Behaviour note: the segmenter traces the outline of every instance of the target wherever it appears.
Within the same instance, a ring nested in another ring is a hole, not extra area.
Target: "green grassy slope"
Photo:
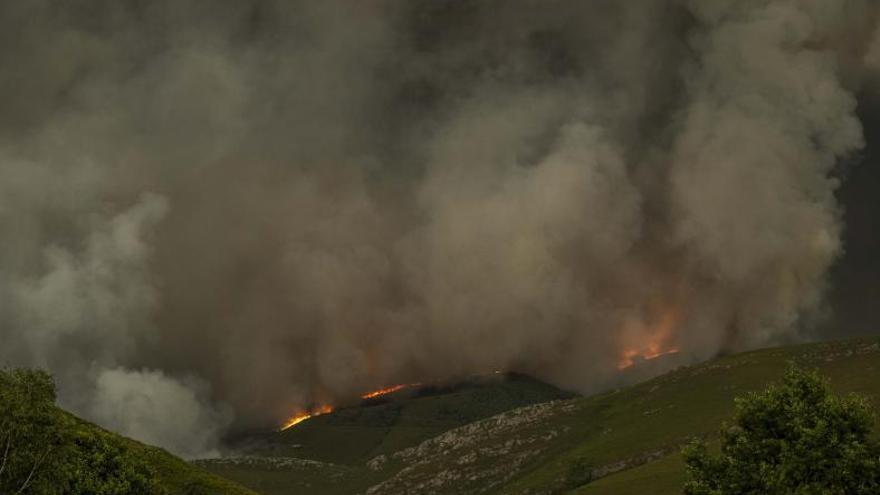
[[[662,494],[679,494],[685,480],[684,463],[680,454],[670,454],[656,461],[641,465],[600,479],[572,492],[577,494],[592,495],[627,495]]]
[[[734,397],[766,386],[781,377],[788,360],[816,368],[829,377],[836,391],[866,394],[876,405],[880,400],[880,340],[872,339],[771,349],[728,356],[695,366],[681,368],[641,384],[604,394],[515,411],[450,432],[422,445],[418,451],[395,453],[395,471],[371,493],[438,493],[443,494],[506,493],[645,493],[644,487],[651,486],[649,494],[679,494],[683,474],[677,452],[693,436],[712,436],[722,421],[732,414]]]
[[[734,397],[763,388],[770,382],[780,379],[787,362],[792,361],[818,369],[831,380],[832,385],[838,392],[856,392],[867,396],[875,404],[880,404],[880,339],[814,344],[756,351],[724,357],[695,366],[682,368],[641,384],[615,392],[574,401],[575,409],[570,416],[555,419],[572,427],[570,435],[548,449],[540,463],[504,488],[502,492],[518,493],[530,489],[565,486],[560,481],[578,463],[601,469],[634,465],[632,469],[625,469],[573,491],[580,494],[618,493],[645,493],[640,488],[650,486],[650,492],[658,495],[679,493],[684,474],[677,448],[693,436],[714,436],[722,422],[732,414]],[[641,464],[654,457],[660,458]]]
[[[233,481],[221,477],[172,455],[162,449],[140,444],[134,449],[154,468],[161,485],[166,489],[169,495],[258,495],[254,492]]]

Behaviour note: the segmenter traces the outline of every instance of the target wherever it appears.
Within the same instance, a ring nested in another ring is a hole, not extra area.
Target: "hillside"
[[[59,409],[59,413],[67,416],[77,423],[78,427],[88,430],[93,434],[101,436],[107,441],[121,446],[127,455],[143,462],[152,468],[157,478],[159,486],[169,495],[257,495],[252,491],[232,481],[217,476],[211,473],[169,453],[163,449],[147,445],[105,430],[95,425],[75,417]]]
[[[369,469],[368,461],[411,447],[449,430],[525,405],[570,398],[574,395],[529,377],[516,374],[488,374],[445,386],[431,385],[408,388],[310,419],[282,432],[267,432],[250,435],[238,441],[237,449],[240,457],[201,461],[200,465],[222,476],[234,479],[266,494],[291,493],[291,488],[299,488],[304,493],[355,493],[381,481],[387,476],[387,470]]]
[[[424,423],[425,418],[414,414],[409,420],[386,424],[380,442],[355,424],[365,420],[366,409],[304,422],[303,429],[280,435],[277,440],[303,442],[301,447],[285,450],[276,443],[272,450],[253,451],[250,457],[224,460],[206,464],[212,470],[268,493],[469,494],[483,493],[660,494],[678,494],[683,476],[679,447],[694,436],[711,437],[732,411],[733,398],[749,391],[761,389],[781,376],[788,361],[795,361],[826,374],[837,391],[863,393],[876,405],[880,400],[880,339],[867,339],[761,350],[723,357],[695,366],[683,367],[638,385],[590,397],[559,400],[532,404],[459,426],[417,443],[417,439],[446,425]],[[430,410],[440,405],[415,402],[407,408]],[[307,453],[319,460],[298,460],[297,452]]]

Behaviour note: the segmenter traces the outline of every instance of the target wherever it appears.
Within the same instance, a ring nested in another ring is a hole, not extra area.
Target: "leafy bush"
[[[593,479],[593,468],[591,463],[584,459],[576,459],[570,462],[566,470],[563,488],[568,491],[590,483]]]
[[[689,478],[684,488],[686,495],[741,495],[745,494],[780,495],[844,494],[848,495],[880,493],[880,448],[871,436],[872,414],[865,400],[857,396],[839,397],[831,393],[827,384],[818,374],[792,367],[787,371],[781,384],[772,386],[763,392],[750,394],[736,400],[736,412],[732,424],[723,426],[720,437],[720,456],[710,454],[705,443],[696,442],[684,450]]]

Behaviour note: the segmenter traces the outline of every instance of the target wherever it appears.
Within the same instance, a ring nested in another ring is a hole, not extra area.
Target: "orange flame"
[[[628,368],[634,365],[637,358],[640,357],[645,360],[650,360],[667,355],[674,355],[680,351],[676,348],[671,348],[669,349],[660,351],[656,350],[640,351],[630,349],[625,351],[618,364],[618,369],[621,370]]]
[[[399,384],[383,388],[360,395],[361,399],[371,399],[377,397],[383,396],[397,391],[407,388],[421,385],[421,383],[413,383],[409,384]]]
[[[682,316],[678,308],[674,307],[665,310],[656,324],[650,326],[646,329],[640,327],[640,334],[649,333],[649,342],[645,345],[635,346],[624,349],[618,362],[617,369],[622,370],[633,366],[638,358],[646,360],[651,360],[666,355],[678,354],[679,349],[669,343],[674,337],[674,331]]]
[[[284,431],[310,418],[329,413],[333,411],[333,407],[329,405],[323,405],[317,408],[298,412],[286,420],[284,424],[279,429],[279,431]]]

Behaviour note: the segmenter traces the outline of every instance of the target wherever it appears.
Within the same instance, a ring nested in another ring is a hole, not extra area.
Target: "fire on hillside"
[[[334,411],[334,407],[328,404],[325,404],[317,407],[299,411],[288,418],[279,429],[278,431],[284,431],[313,417],[329,413]],[[408,384],[399,384],[386,387],[365,393],[359,396],[362,399],[372,399],[396,392],[407,388],[421,386],[421,383],[410,383]]]
[[[639,360],[650,360],[667,355],[677,354],[680,350],[673,343],[675,336],[675,330],[681,319],[681,311],[677,305],[663,309],[657,319],[650,324],[634,324],[624,334],[637,335],[638,342],[647,336],[648,342],[635,345],[631,345],[624,348],[620,355],[617,366],[618,370],[623,370],[632,366]]]
[[[288,418],[278,431],[284,431],[310,418],[332,412],[334,409],[332,406],[324,404],[316,408],[300,411]]]
[[[399,391],[405,389],[413,387],[417,387],[423,385],[420,383],[411,383],[409,384],[399,384],[390,386],[369,392],[361,395],[360,398],[363,399],[371,399],[379,397]]]

